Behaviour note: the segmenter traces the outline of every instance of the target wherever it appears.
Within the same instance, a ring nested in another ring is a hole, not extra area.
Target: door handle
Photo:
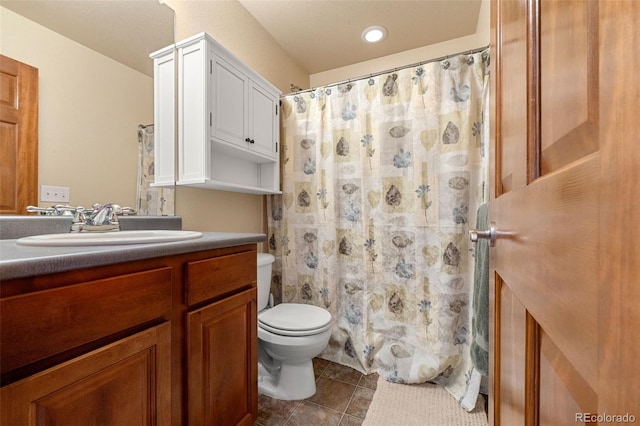
[[[472,242],[476,242],[480,239],[489,239],[489,244],[491,248],[495,245],[495,241],[497,237],[497,230],[494,222],[491,222],[489,230],[481,230],[473,229],[469,230],[469,237]]]

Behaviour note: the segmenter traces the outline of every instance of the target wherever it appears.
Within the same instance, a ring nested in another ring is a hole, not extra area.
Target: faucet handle
[[[110,203],[105,205],[102,207],[106,207],[110,208],[113,213],[118,213],[118,214],[122,213],[122,207],[118,204],[112,203]]]
[[[26,207],[26,211],[32,213],[37,213],[47,215],[52,215],[56,212],[53,208],[49,207],[45,207],[31,206],[31,205]]]
[[[75,209],[74,216],[72,220],[72,223],[70,232],[81,232],[83,229],[86,223],[85,208],[81,206],[77,206]]]
[[[122,213],[123,210],[121,206],[117,204],[108,204],[103,207],[109,207],[109,220],[111,224],[115,224],[119,223],[117,215]]]
[[[85,208],[82,206],[78,206],[75,208],[75,212],[73,222],[77,222],[81,221],[84,222],[85,220]]]
[[[72,216],[75,214],[76,208],[68,205],[62,204],[57,204],[53,206],[56,215],[61,216]]]
[[[57,204],[49,207],[27,206],[25,211],[33,213],[37,213],[49,216],[70,216],[74,214],[76,207],[73,207],[66,204]]]
[[[137,215],[137,213],[133,208],[129,207],[122,207],[121,211],[122,212],[118,214],[125,215]]]

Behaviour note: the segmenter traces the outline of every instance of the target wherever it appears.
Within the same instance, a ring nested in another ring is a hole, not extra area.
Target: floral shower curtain
[[[469,224],[474,224],[477,207],[487,198],[488,159],[486,142],[488,122],[484,115],[488,86],[488,49],[348,83],[284,97],[282,101],[282,195],[269,197],[269,250],[277,257],[272,287],[276,301],[314,304],[328,309],[333,317],[332,339],[321,357],[358,369],[363,373],[377,372],[389,381],[404,383],[436,382],[446,387],[467,410],[474,407],[481,375],[474,371],[469,354],[473,281],[473,248],[468,239]]]
[[[154,180],[155,173],[154,152],[154,125],[138,125],[138,170],[137,201],[136,210],[138,215],[169,216],[173,216],[175,211],[175,189],[164,187],[150,187]]]

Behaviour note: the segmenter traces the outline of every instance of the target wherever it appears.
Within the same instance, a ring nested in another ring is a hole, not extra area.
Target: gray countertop
[[[233,246],[263,242],[266,238],[265,234],[204,232],[202,238],[174,242],[145,244],[134,244],[103,246],[64,247],[41,247],[17,245],[15,239],[0,240],[0,280],[4,280],[69,271],[84,268],[186,253]]]

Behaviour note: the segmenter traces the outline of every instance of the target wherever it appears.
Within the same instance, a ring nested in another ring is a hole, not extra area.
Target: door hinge
[[[275,115],[278,115],[278,105],[275,105]]]
[[[212,70],[213,68],[212,64],[213,62],[211,59],[210,61],[210,74],[212,74]]]
[[[275,146],[275,151],[277,154],[278,150],[278,144],[276,141]]]
[[[209,124],[211,128],[212,124],[212,112],[210,112],[209,116],[210,114],[210,122]]]

